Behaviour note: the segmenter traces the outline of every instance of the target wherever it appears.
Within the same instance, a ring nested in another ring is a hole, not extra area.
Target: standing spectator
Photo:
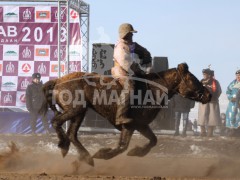
[[[197,131],[198,126],[196,118],[193,123],[194,133],[194,135],[197,135],[198,133],[198,129]]]
[[[42,81],[40,81],[41,77],[40,73],[34,73],[32,76],[32,83],[29,85],[28,86],[26,90],[26,107],[30,114],[30,120],[31,124],[32,134],[35,134],[36,132],[36,127],[37,121],[39,114],[40,116],[39,111],[42,105],[44,97],[42,90]],[[49,126],[47,121],[47,117],[44,115],[45,116],[40,115],[43,117],[41,117],[44,128],[47,134],[48,132],[49,134]]]
[[[220,134],[222,136],[227,135],[225,134],[226,128],[226,114],[225,113],[221,113],[220,115],[221,119]]]
[[[214,71],[208,68],[209,69],[203,69],[202,74],[203,72],[203,78],[201,81],[202,84],[209,90],[212,95],[212,98],[210,102],[206,104],[199,103],[198,120],[198,125],[200,125],[201,131],[201,136],[205,136],[212,137],[214,128],[215,127],[219,124],[220,118],[219,98],[222,92],[221,87],[219,83],[214,77]],[[207,134],[206,131],[206,125],[207,127]]]
[[[194,107],[195,103],[195,101],[185,98],[184,98],[178,94],[173,97],[173,108],[175,112],[175,132],[174,136],[176,136],[180,135],[179,132],[179,128],[181,117],[182,114],[183,122],[183,127],[182,136],[186,136],[187,126],[188,128],[189,115],[190,109]]]
[[[240,82],[239,82],[233,86],[235,87],[233,88],[237,88],[238,90],[236,95],[237,96],[233,98],[235,98],[235,103],[236,105],[234,109],[233,114],[234,120],[236,120],[238,112],[239,107],[240,103],[239,105],[240,99]]]
[[[239,98],[240,94],[238,84],[239,86],[240,80],[240,70],[239,70],[235,73],[236,75],[236,79],[234,80],[228,85],[226,93],[229,101],[226,113],[226,127],[228,128],[229,132],[229,134],[227,135],[232,136],[234,133],[234,129],[237,129],[240,125],[240,119],[239,102]]]

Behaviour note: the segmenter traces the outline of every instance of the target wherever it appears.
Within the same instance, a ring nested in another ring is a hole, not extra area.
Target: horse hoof
[[[110,148],[103,148],[101,149],[92,156],[92,158],[101,159],[108,159],[107,156],[108,158],[108,153],[113,150]]]
[[[135,156],[142,157],[146,155],[149,151],[151,149],[148,149],[140,147],[136,147],[134,148],[127,153],[128,156]]]
[[[62,155],[64,158],[67,154],[69,150],[70,142],[71,141],[67,141],[63,142],[59,142],[58,146],[61,150]]]
[[[80,156],[79,161],[83,161],[87,163],[89,165],[94,167],[94,161],[92,157],[88,155],[88,156],[81,157]]]
[[[61,151],[63,158],[67,155],[69,149],[61,149]]]
[[[94,167],[94,162],[93,158],[90,158],[86,161],[87,163],[88,164],[93,167]]]

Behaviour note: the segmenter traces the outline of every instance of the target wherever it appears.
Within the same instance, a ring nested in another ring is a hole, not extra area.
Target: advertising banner
[[[33,73],[38,72],[42,75],[41,79],[44,83],[50,79],[58,78],[58,53],[57,49],[58,45],[58,8],[54,6],[41,5],[35,6],[30,6],[0,5],[0,91],[0,106],[19,107],[25,107],[25,92],[28,84],[32,81],[31,76]],[[81,59],[81,40],[79,18],[79,14],[70,8],[70,30],[68,36],[70,37],[69,56],[69,63],[67,68],[63,62],[61,65],[61,71],[64,72],[68,67],[70,72],[80,71]],[[67,29],[62,27],[61,30],[61,47],[66,46]],[[66,47],[60,50],[61,60],[66,59]],[[66,23],[66,13],[61,13],[61,21]]]

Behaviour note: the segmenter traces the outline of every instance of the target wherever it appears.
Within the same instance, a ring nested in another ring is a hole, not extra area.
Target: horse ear
[[[188,69],[188,65],[186,63],[183,63],[179,64],[177,68],[180,73],[184,74],[188,72],[189,70]]]

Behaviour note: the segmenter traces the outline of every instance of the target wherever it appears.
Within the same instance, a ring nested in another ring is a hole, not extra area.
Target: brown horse
[[[65,156],[69,149],[70,142],[72,142],[77,149],[79,154],[79,159],[84,161],[91,165],[94,165],[93,158],[105,159],[109,159],[123,152],[127,149],[133,133],[136,130],[150,141],[142,147],[136,147],[128,152],[128,156],[137,156],[141,157],[146,155],[157,142],[157,138],[149,126],[160,110],[167,107],[167,102],[174,94],[178,93],[184,97],[204,103],[210,102],[211,94],[199,81],[193,74],[189,72],[187,64],[183,63],[176,68],[170,69],[164,72],[148,74],[141,78],[135,78],[135,82],[139,81],[136,85],[136,91],[132,93],[130,100],[132,108],[129,111],[129,116],[133,118],[133,122],[125,125],[114,125],[119,95],[122,89],[122,87],[117,80],[110,77],[101,76],[95,73],[87,73],[77,72],[66,75],[61,78],[55,80],[51,80],[44,84],[43,91],[46,97],[46,101],[42,108],[42,112],[46,112],[48,105],[56,113],[52,120],[52,124],[59,138],[59,147],[62,151],[62,155]],[[104,117],[117,128],[121,132],[118,146],[114,148],[102,148],[91,157],[89,153],[77,138],[77,134],[88,108],[91,108]],[[66,134],[62,128],[62,126],[66,121],[70,121],[70,125]],[[61,108],[61,112],[57,111],[56,104]]]

